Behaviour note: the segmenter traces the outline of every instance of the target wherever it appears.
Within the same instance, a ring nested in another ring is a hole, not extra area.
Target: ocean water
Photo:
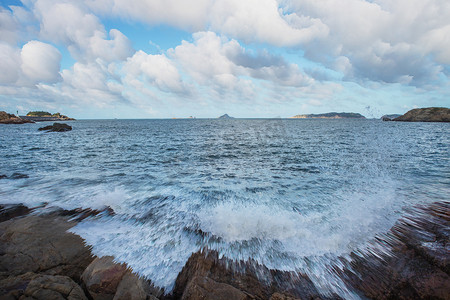
[[[376,120],[220,119],[189,120],[82,120],[70,123],[74,131],[62,133],[43,133],[36,130],[47,124],[0,125],[0,175],[26,174],[29,178],[15,179],[0,179],[0,203],[23,203],[29,206],[44,205],[44,210],[59,207],[67,209],[80,208],[103,209],[109,205],[116,215],[103,215],[85,220],[71,230],[91,244],[96,255],[114,255],[118,261],[127,263],[137,272],[170,292],[178,273],[192,253],[204,248],[215,249],[223,256],[238,260],[252,259],[269,268],[307,273],[321,290],[345,289],[329,273],[329,264],[355,250],[362,249],[378,235],[385,233],[409,206],[450,199],[450,124],[383,122]]]

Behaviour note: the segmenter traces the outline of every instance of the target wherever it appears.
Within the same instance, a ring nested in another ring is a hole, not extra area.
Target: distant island
[[[392,119],[392,121],[413,122],[450,122],[450,109],[442,107],[431,107],[427,108],[421,108],[413,109],[409,111],[403,115],[396,118]]]
[[[59,112],[52,114],[48,112],[44,111],[31,111],[25,116],[20,116],[20,118],[36,122],[47,121],[67,121],[76,120],[73,118],[71,118],[65,115],[60,114]]]
[[[362,115],[358,113],[348,113],[344,112],[340,113],[334,112],[329,112],[331,113],[315,114],[296,115],[291,118],[310,119],[364,119],[366,118]]]
[[[381,120],[386,121],[392,121],[392,120],[401,116],[403,115],[400,114],[391,114],[387,115],[383,115],[381,118]]]
[[[233,119],[235,118],[228,115],[229,114],[225,114],[217,118],[220,119]]]

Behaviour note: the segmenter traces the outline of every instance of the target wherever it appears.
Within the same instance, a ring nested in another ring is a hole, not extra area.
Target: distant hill
[[[396,118],[401,116],[401,114],[391,114],[387,115],[384,115],[380,118],[384,121],[391,121]]]
[[[392,120],[392,121],[415,122],[450,122],[450,109],[442,107],[430,107],[428,108],[422,108],[414,109],[409,111],[403,115]]]
[[[228,115],[229,114],[225,114],[217,118],[220,119],[233,119],[235,118]]]
[[[364,119],[366,118],[362,115],[358,113],[348,113],[344,112],[340,113],[334,112],[329,112],[331,113],[317,114],[313,114],[297,115],[292,117],[292,118],[311,119]]]

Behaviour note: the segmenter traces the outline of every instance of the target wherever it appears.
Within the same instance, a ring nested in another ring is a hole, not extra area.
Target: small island
[[[381,120],[386,121],[392,121],[392,120],[401,116],[401,114],[390,114],[388,115],[383,115],[381,118]]]
[[[450,109],[442,107],[430,107],[428,108],[421,108],[413,109],[409,111],[403,115],[396,118],[391,121],[414,122],[450,122]]]
[[[60,114],[59,112],[52,114],[48,112],[44,111],[31,111],[25,116],[20,116],[20,118],[36,122],[49,121],[71,121],[76,119],[72,118],[71,118],[65,115]]]
[[[306,119],[364,119],[366,118],[362,115],[358,113],[350,113],[344,112],[340,113],[334,112],[329,112],[331,113],[315,114],[296,115],[291,118]]]
[[[235,118],[228,115],[229,114],[225,114],[217,118],[220,119],[233,119]]]

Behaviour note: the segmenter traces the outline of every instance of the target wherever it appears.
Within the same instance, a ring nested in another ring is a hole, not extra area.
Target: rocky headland
[[[1,205],[0,210],[0,299],[20,299],[24,300],[39,299],[153,299],[209,299],[213,300],[254,299],[286,300],[301,299],[343,299],[336,294],[321,294],[307,275],[268,269],[252,261],[233,262],[225,258],[219,258],[218,252],[205,250],[192,254],[177,278],[173,291],[167,294],[148,280],[140,277],[124,264],[116,263],[113,257],[95,257],[89,248],[79,236],[68,232],[69,229],[85,218],[92,218],[102,214],[115,214],[112,210],[98,211],[85,209],[67,210],[56,209],[43,211],[39,208],[29,208],[22,205]],[[368,249],[350,254],[351,259],[343,259],[338,266],[330,266],[329,271],[340,278],[350,291],[363,298],[378,299],[450,299],[450,271],[449,244],[450,202],[442,202],[415,208],[403,218],[384,236],[379,238]]]
[[[450,122],[450,109],[442,107],[430,107],[428,108],[421,108],[413,109],[409,111],[403,115],[393,119],[392,121],[415,122]]]
[[[317,114],[312,114],[296,115],[291,118],[308,119],[364,119],[366,118],[362,115],[358,113],[348,113],[344,112],[340,113],[334,112],[329,112],[331,113]]]
[[[29,120],[18,117],[13,114],[6,113],[5,111],[0,111],[0,124],[19,124],[30,123],[34,123],[34,121]]]

